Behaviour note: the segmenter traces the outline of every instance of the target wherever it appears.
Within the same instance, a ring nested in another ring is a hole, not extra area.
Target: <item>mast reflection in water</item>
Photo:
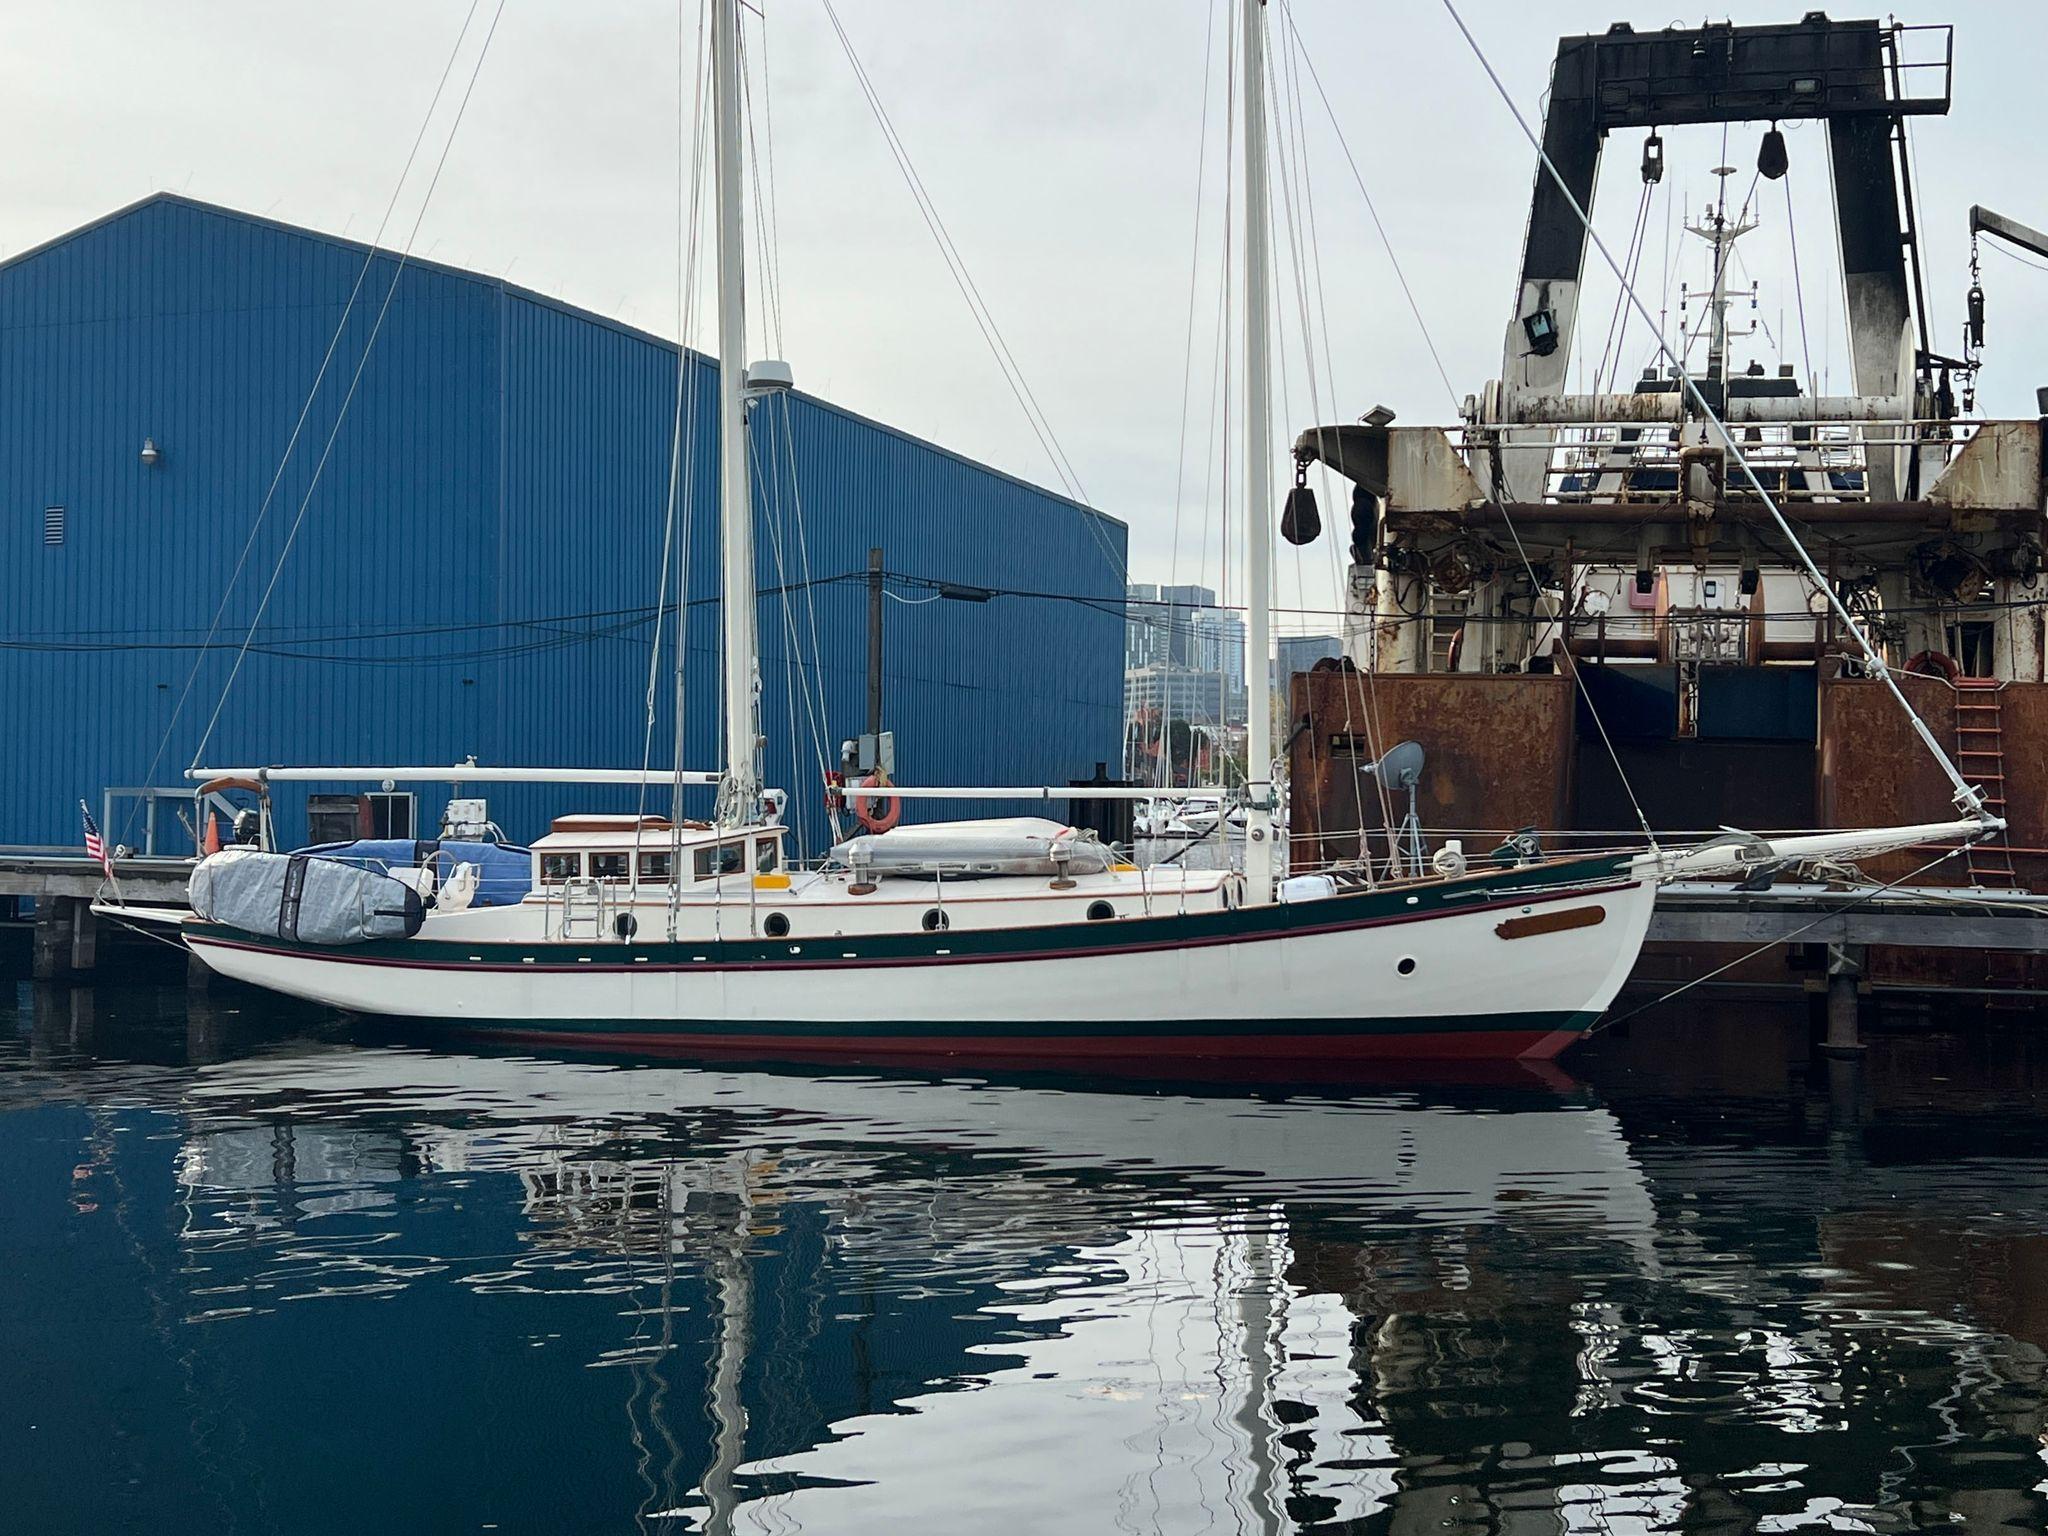
[[[1807,1062],[1805,1017],[1686,1015],[1598,1045],[1565,1076],[1445,1088],[1219,1087],[718,1070],[414,1050],[252,1000],[224,1015],[180,993],[21,991],[17,1031],[0,1051],[0,1155],[5,1157],[0,1464],[15,1529],[37,1530],[1389,1531],[2043,1530],[2043,1344],[2048,1342],[2048,1138],[2033,1047],[1991,1035],[1883,1039],[1860,1070]]]

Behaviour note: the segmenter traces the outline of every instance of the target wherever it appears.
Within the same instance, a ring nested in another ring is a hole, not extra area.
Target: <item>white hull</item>
[[[740,947],[713,943],[513,945],[430,940],[316,951],[208,928],[187,934],[195,953],[221,974],[296,997],[363,1014],[450,1020],[480,1028],[684,1036],[697,1041],[859,1041],[874,1049],[1061,1041],[1085,1055],[1183,1037],[1210,1041],[1209,1054],[1240,1054],[1283,1040],[1382,1055],[1374,1046],[1431,1038],[1449,1055],[1553,1055],[1609,1005],[1634,963],[1653,908],[1654,885],[1625,879],[1597,890],[1554,891],[1426,916],[1385,893],[1279,909],[1286,927],[1258,932],[1255,913],[1148,918],[1043,931],[1044,945],[1027,953],[991,953],[970,933],[896,936],[892,953],[851,937]],[[1502,925],[1519,916],[1581,914],[1598,907],[1598,922],[1506,937]],[[1513,1050],[1480,1038],[1491,1033],[1519,1037]],[[1093,947],[1064,947],[1066,935],[1083,935]]]

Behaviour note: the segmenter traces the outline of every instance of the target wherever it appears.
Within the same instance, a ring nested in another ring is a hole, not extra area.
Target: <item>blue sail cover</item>
[[[472,906],[515,905],[530,892],[532,880],[532,855],[528,848],[505,844],[444,840],[439,843],[435,859],[437,884],[448,880],[458,864],[467,863],[477,866],[479,879]]]
[[[302,854],[341,862],[380,872],[432,863],[437,887],[446,882],[460,863],[477,865],[479,882],[472,906],[512,905],[522,900],[531,888],[531,850],[513,845],[449,840],[362,840],[319,845],[299,850]]]

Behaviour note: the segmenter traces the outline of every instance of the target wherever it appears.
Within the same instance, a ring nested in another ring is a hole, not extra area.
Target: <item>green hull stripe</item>
[[[207,922],[190,926],[192,936],[274,952],[346,960],[450,967],[548,965],[639,970],[658,965],[829,964],[886,961],[962,960],[1055,953],[1073,955],[1269,936],[1432,917],[1457,909],[1565,897],[1627,879],[1625,861],[1609,855],[1508,870],[1487,871],[1421,888],[1359,892],[1298,904],[1046,926],[869,935],[796,935],[780,940],[710,940],[678,943],[593,941],[586,948],[555,940],[540,944],[497,940],[395,939],[340,946],[306,945]],[[777,910],[773,902],[760,901],[760,913]]]

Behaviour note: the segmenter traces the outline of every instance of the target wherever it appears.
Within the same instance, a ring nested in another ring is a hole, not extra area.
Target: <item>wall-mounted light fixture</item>
[[[161,462],[162,455],[153,438],[146,436],[140,452],[141,463],[146,467],[154,467]]]

